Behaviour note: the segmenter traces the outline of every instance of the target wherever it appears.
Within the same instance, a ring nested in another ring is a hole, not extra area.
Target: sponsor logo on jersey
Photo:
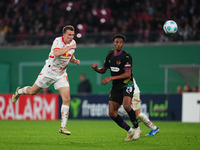
[[[115,62],[117,63],[115,64],[120,65],[121,63],[121,61],[119,60]]]
[[[132,67],[130,66],[132,65],[127,62],[125,65],[125,67]]]
[[[111,67],[111,71],[115,72],[119,72],[120,69],[117,67]]]
[[[67,53],[62,56],[65,56],[65,58],[71,57],[71,55],[68,51]]]

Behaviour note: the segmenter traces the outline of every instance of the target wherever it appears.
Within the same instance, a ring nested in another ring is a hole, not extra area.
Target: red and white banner
[[[56,94],[48,94],[44,95],[42,94],[38,94],[33,96],[29,95],[21,95],[18,101],[15,103],[12,102],[12,94],[4,94],[0,95],[0,120],[57,120],[58,118],[58,95]]]

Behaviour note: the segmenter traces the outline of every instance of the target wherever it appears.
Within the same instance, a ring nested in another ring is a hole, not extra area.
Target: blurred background
[[[81,81],[80,76],[83,73],[91,85],[91,94],[108,94],[110,90],[111,85],[103,86],[99,84],[104,77],[110,76],[109,70],[105,75],[100,75],[91,70],[91,64],[96,63],[101,67],[109,50],[113,48],[112,43],[112,36],[117,33],[123,33],[127,38],[124,47],[133,57],[133,72],[142,93],[177,93],[178,88],[182,94],[185,85],[189,86],[189,91],[192,91],[193,87],[197,87],[197,92],[200,84],[200,15],[199,0],[109,0],[111,1],[103,0],[69,0],[0,0],[0,63],[0,93],[10,93],[14,92],[17,86],[32,85],[36,79],[48,56],[53,41],[57,36],[61,36],[62,29],[65,25],[70,24],[74,26],[76,30],[75,41],[76,39],[78,47],[76,50],[75,56],[82,61],[80,66],[70,65],[67,70],[71,87],[71,93],[74,94],[78,93],[78,87]],[[169,36],[164,34],[163,25],[167,20],[174,20],[178,26],[178,31],[175,35]],[[57,93],[51,85],[49,91]]]
[[[105,77],[111,76],[109,70],[103,75],[98,74],[92,70],[91,64],[94,63],[101,67],[109,50],[113,48],[112,41],[113,34],[120,33],[126,35],[126,42],[123,48],[132,55],[133,61],[133,74],[141,91],[141,96],[142,104],[140,110],[144,113],[152,120],[163,120],[189,122],[200,122],[200,96],[199,92],[200,80],[200,1],[196,0],[86,0],[0,0],[0,120],[55,120],[60,119],[60,108],[62,103],[62,99],[52,85],[47,89],[43,89],[40,94],[34,96],[22,95],[17,103],[13,104],[11,100],[12,94],[18,86],[31,86],[35,81],[49,55],[53,41],[57,37],[62,35],[62,28],[69,24],[74,26],[76,31],[75,38],[77,45],[75,56],[82,62],[79,66],[72,64],[68,66],[67,71],[69,79],[71,96],[70,119],[109,119],[108,114],[108,96],[110,91],[111,83],[104,86],[100,84],[101,80]],[[168,20],[174,20],[178,26],[178,32],[170,36],[165,34],[163,30],[163,24]]]

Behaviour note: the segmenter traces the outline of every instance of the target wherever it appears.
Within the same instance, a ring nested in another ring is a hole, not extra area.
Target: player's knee
[[[37,94],[37,91],[32,90],[32,87],[31,87],[27,89],[27,93],[30,95],[34,95]]]
[[[146,116],[145,114],[141,113],[137,116],[138,120],[139,120],[143,122],[145,120]]]
[[[69,97],[65,97],[67,98],[63,98],[63,102],[64,104],[69,103],[71,98]]]
[[[113,112],[109,112],[110,119],[111,118],[116,118],[117,117],[117,113]]]
[[[123,106],[127,113],[128,112],[131,110],[131,106],[129,105],[123,105]]]
[[[34,91],[30,91],[29,93],[30,95],[34,95],[38,93]]]

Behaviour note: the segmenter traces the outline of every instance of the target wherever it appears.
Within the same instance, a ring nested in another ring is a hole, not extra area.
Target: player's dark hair
[[[119,38],[123,39],[123,43],[124,42],[126,38],[125,37],[125,36],[121,34],[117,34],[113,36],[113,41],[117,38]]]
[[[63,28],[62,32],[65,33],[66,33],[67,30],[75,31],[74,27],[71,25],[67,25],[64,27]]]

